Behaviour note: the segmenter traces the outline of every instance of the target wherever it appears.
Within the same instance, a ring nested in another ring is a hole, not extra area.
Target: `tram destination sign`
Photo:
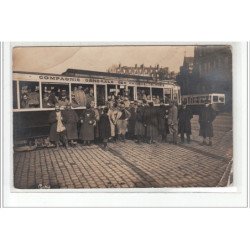
[[[143,86],[148,87],[153,86],[151,85],[156,86],[163,87],[164,83],[160,82],[156,82],[134,81],[130,81],[126,79],[115,79],[99,78],[89,77],[91,78],[78,77],[64,76],[60,75],[38,74],[18,73],[14,73],[13,76],[13,80],[22,81],[34,81],[48,83],[57,83],[66,84],[70,83],[87,84],[96,84],[94,83],[101,84],[122,85]]]

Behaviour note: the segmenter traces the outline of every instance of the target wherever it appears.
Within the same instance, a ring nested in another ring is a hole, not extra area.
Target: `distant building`
[[[225,93],[226,97],[226,103],[227,107],[231,109],[232,101],[232,52],[230,46],[220,45],[216,45],[212,46],[197,46],[194,51],[194,62],[193,75],[195,91],[197,93]]]
[[[200,46],[196,46],[194,52],[194,57],[184,57],[183,65],[180,68],[180,72],[176,79],[178,83],[181,87],[182,94],[209,93],[226,93],[226,104],[229,110],[231,109],[232,99],[232,54],[230,46],[221,45],[217,45],[209,46],[202,45]]]
[[[181,87],[182,94],[188,94],[192,92],[193,78],[193,73],[194,61],[194,57],[184,57],[183,65],[180,68],[180,72],[176,77],[177,82],[178,82]]]
[[[113,73],[117,73],[121,74],[132,75],[147,76],[152,77],[155,79],[163,80],[172,78],[171,77],[171,75],[169,72],[169,68],[167,67],[161,67],[158,65],[154,66],[156,67],[148,66],[150,67],[145,67],[144,64],[143,64],[139,66],[138,67],[136,63],[134,67],[124,66],[123,66],[120,64],[117,66],[113,66],[107,70],[108,72]]]

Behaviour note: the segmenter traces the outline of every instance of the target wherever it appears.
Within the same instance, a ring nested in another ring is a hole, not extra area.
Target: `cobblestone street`
[[[175,145],[167,143],[145,144],[139,145],[128,139],[125,144],[121,142],[115,143],[109,143],[109,150],[104,151],[101,146],[96,145],[90,146],[83,146],[80,144],[73,148],[66,149],[62,147],[58,150],[51,148],[41,149],[28,152],[14,152],[14,184],[16,188],[26,189],[37,188],[39,184],[53,188],[131,188],[136,187],[140,188],[151,187],[206,187],[227,186],[232,164],[232,116],[224,114],[217,117],[214,123],[214,132],[213,147],[199,145],[202,140],[198,135],[199,129],[198,118],[196,115],[192,121],[192,127],[193,131],[191,144],[181,144]]]

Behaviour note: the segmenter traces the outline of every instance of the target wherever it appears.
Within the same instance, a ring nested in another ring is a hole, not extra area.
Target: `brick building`
[[[123,66],[120,64],[117,66],[113,65],[115,66],[110,67],[107,71],[111,73],[116,73],[129,75],[133,75],[146,76],[153,77],[153,78],[161,80],[170,79],[173,72],[169,72],[169,68],[167,67],[160,67],[159,64],[154,67],[150,65],[151,66],[147,67],[143,64],[142,63],[139,67],[136,63],[134,67],[124,66]]]

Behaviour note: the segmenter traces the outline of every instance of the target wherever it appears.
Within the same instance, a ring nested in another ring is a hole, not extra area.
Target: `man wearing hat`
[[[201,145],[205,145],[212,146],[213,129],[213,125],[212,123],[216,117],[216,111],[212,108],[210,100],[206,100],[204,106],[201,111],[199,115],[199,120],[200,128],[199,135],[203,137],[203,141]],[[207,138],[209,139],[208,144],[207,142]]]
[[[185,99],[182,103],[181,107],[178,113],[178,131],[180,135],[181,133],[181,143],[184,143],[184,134],[186,134],[187,138],[187,143],[190,143],[191,127],[191,120],[193,117],[192,111],[187,106],[187,102]]]
[[[64,123],[66,120],[66,118],[64,114],[60,109],[60,107],[57,103],[55,106],[55,110],[51,112],[49,117],[49,121],[51,125],[50,130],[50,141],[54,142],[58,150],[59,146],[59,142],[62,141],[66,148],[68,148],[68,143],[66,135],[66,128],[64,124]]]

